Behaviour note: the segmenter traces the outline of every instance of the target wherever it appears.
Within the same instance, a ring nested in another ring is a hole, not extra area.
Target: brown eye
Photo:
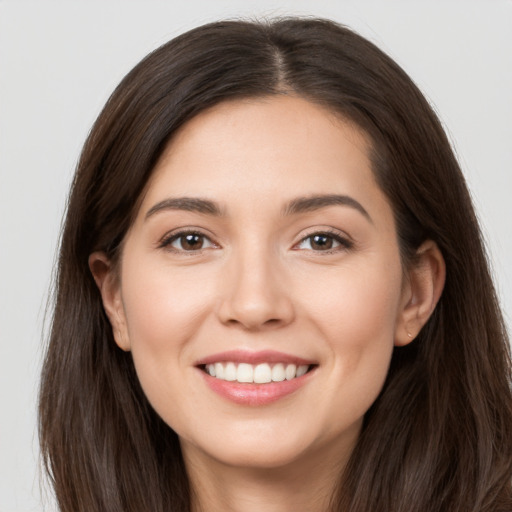
[[[183,232],[175,235],[163,243],[163,246],[172,248],[177,251],[184,251],[188,252],[199,251],[206,248],[212,247],[213,243],[204,235],[200,233],[188,232]]]
[[[324,234],[318,234],[310,237],[310,245],[313,250],[327,250],[332,248],[334,244],[334,241],[332,237]]]
[[[190,235],[185,235],[178,238],[177,240],[180,244],[183,250],[198,250],[203,247],[204,239],[201,235],[193,234],[188,234]]]
[[[318,252],[336,251],[340,249],[348,249],[352,247],[352,242],[344,238],[337,234],[333,234],[326,232],[317,232],[303,239],[298,245],[298,249],[303,249]]]

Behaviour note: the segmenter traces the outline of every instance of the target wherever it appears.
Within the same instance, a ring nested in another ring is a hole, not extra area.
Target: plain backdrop
[[[349,25],[376,43],[402,65],[429,98],[446,126],[467,178],[486,237],[497,285],[509,327],[512,323],[512,202],[512,2],[505,0],[415,1],[271,0],[101,1],[0,1],[0,512],[55,511],[50,495],[40,491],[36,421],[37,388],[42,354],[45,307],[66,196],[78,154],[90,127],[115,85],[146,53],[181,32],[205,22],[228,17],[256,17],[295,14],[324,16]]]

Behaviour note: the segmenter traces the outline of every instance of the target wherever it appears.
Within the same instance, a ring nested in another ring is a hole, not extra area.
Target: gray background
[[[185,30],[214,19],[241,16],[267,16],[298,13],[329,17],[348,24],[378,44],[402,65],[432,102],[447,128],[465,173],[485,232],[498,288],[509,327],[512,323],[512,207],[510,197],[512,190],[512,2],[508,0],[408,1],[229,0],[141,1],[0,1],[0,512],[55,510],[50,496],[40,489],[35,407],[42,351],[42,337],[46,301],[66,195],[77,158],[89,128],[114,86],[147,52]]]

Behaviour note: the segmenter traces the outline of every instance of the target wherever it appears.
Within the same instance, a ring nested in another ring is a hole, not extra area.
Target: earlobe
[[[408,272],[408,279],[403,291],[402,304],[396,328],[395,341],[395,346],[403,346],[413,341],[432,314],[441,296],[444,286],[446,274],[446,266],[441,252],[435,242],[428,240],[421,245],[417,251],[415,259]]]
[[[92,253],[89,257],[89,267],[101,295],[104,309],[111,324],[115,341],[122,350],[129,351],[130,347],[120,289],[119,279],[108,257],[102,251]]]

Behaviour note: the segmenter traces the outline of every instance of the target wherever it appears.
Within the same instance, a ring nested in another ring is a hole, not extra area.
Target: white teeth
[[[220,379],[224,379],[224,367],[222,363],[215,363],[214,368],[215,376]]]
[[[267,383],[272,381],[272,370],[268,364],[264,363],[265,364],[260,364],[255,367],[254,372],[254,383]]]
[[[254,373],[253,368],[250,364],[240,363],[237,370],[236,374],[237,376],[236,381],[243,383],[249,383],[253,382],[253,377]],[[234,363],[228,363],[229,365]]]
[[[279,363],[272,368],[271,380],[275,382],[280,382],[285,380],[285,368],[283,364]]]
[[[281,382],[285,380],[289,380],[303,376],[309,370],[309,365],[302,365],[298,366],[291,364],[278,363],[272,366],[267,363],[263,363],[256,365],[244,363],[235,364],[234,362],[230,362],[222,363],[219,362],[206,365],[205,370],[211,376],[222,380],[231,381],[236,381],[242,383],[254,383],[261,384],[273,382]]]
[[[237,368],[235,364],[231,362],[230,362],[226,364],[224,371],[224,379],[228,381],[233,381],[237,380]]]
[[[297,368],[296,378],[297,377],[299,377],[303,375],[307,372],[308,368],[308,365],[302,365]]]
[[[285,376],[286,380],[290,380],[294,378],[296,375],[296,365],[292,364],[288,365],[287,364],[285,371]]]

